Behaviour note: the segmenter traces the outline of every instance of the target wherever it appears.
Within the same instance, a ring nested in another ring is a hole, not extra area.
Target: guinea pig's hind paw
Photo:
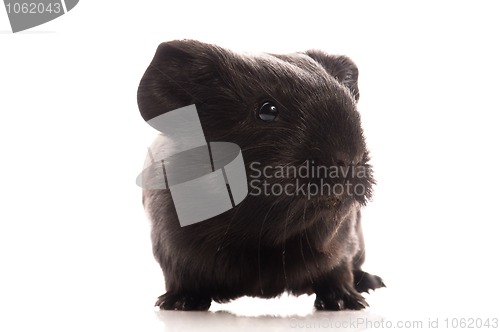
[[[211,299],[206,297],[181,294],[167,292],[159,297],[155,305],[164,310],[171,310],[194,311],[205,311],[209,309],[211,304]]]
[[[378,288],[386,287],[383,281],[379,276],[368,273],[361,270],[353,270],[354,280],[354,285],[357,291],[361,293],[364,292],[369,292],[369,290],[374,290]]]
[[[360,310],[365,308],[369,306],[361,294],[354,292],[346,292],[343,294],[333,294],[335,293],[317,295],[314,305],[317,310],[329,310],[333,311],[350,310]]]

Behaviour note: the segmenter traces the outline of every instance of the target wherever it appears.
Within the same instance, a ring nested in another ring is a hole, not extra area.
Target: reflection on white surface
[[[126,308],[116,310],[115,315],[121,313],[122,317],[116,325],[130,328],[135,326],[146,328],[150,331],[164,332],[169,331],[202,331],[206,330],[219,331],[233,331],[236,327],[237,331],[283,331],[292,329],[332,329],[342,331],[361,331],[380,326],[386,318],[370,308],[362,311],[325,312],[313,310],[314,296],[304,296],[296,297],[284,295],[280,298],[266,300],[253,298],[242,298],[226,304],[219,304],[213,303],[211,309],[207,312],[193,312],[154,310],[149,306],[130,310]]]
[[[164,323],[165,331],[199,331],[208,329],[216,331],[234,331],[235,328],[241,331],[287,331],[291,329],[333,329],[337,331],[361,331],[366,329],[367,321],[379,321],[382,319],[374,315],[370,312],[355,312],[351,311],[339,312],[312,312],[306,315],[301,315],[293,314],[293,310],[287,315],[274,315],[270,314],[260,315],[246,315],[242,316],[234,313],[225,311],[191,312],[162,311],[158,313],[158,318]]]

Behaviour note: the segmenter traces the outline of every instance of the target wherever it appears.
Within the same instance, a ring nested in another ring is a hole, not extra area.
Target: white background
[[[295,2],[250,1],[246,2],[122,1],[82,1],[69,13],[49,23],[12,35],[5,10],[0,10],[0,331],[174,331],[239,328],[281,330],[322,322],[339,323],[365,318],[372,322],[406,320],[438,320],[441,328],[447,318],[500,318],[498,271],[499,125],[499,10],[493,1],[445,2]],[[164,291],[162,275],[150,251],[149,225],[141,206],[141,190],[134,184],[155,131],[141,119],[136,104],[136,88],[159,42],[188,37],[242,51],[291,52],[315,48],[352,57],[360,69],[360,110],[378,181],[373,202],[365,209],[364,226],[368,252],[366,270],[381,275],[389,286],[368,296],[371,307],[364,312],[316,313],[312,310],[314,297],[286,297],[274,300],[242,299],[226,305],[213,305],[210,313],[153,312],[153,302]]]

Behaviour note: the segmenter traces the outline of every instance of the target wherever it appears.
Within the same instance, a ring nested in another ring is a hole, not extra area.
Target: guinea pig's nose
[[[361,162],[362,156],[359,156],[359,154],[350,154],[346,152],[342,151],[339,151],[335,153],[335,161],[338,166],[353,166],[357,165]]]

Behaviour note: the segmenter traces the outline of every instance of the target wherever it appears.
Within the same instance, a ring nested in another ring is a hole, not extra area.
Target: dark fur
[[[235,208],[203,222],[180,228],[169,190],[144,190],[143,201],[152,221],[152,238],[154,254],[163,270],[167,293],[159,297],[157,304],[163,309],[207,310],[212,300],[225,302],[245,295],[270,298],[287,291],[295,294],[316,293],[315,308],[328,310],[361,309],[368,305],[360,293],[383,286],[381,278],[361,271],[364,258],[364,247],[360,224],[360,209],[370,197],[372,179],[370,170],[368,178],[356,179],[368,189],[364,196],[320,197],[308,198],[293,196],[249,196]],[[213,45],[188,40],[162,43],[142,79],[138,91],[138,102],[141,114],[147,120],[171,110],[195,103],[207,141],[232,141],[241,147],[249,175],[249,163],[258,161],[265,165],[301,165],[307,160],[314,160],[316,165],[358,165],[370,169],[368,155],[356,105],[359,94],[357,84],[358,70],[348,57],[330,55],[317,51],[284,55],[242,55]],[[279,110],[278,120],[270,123],[262,122],[255,113],[264,101],[273,101]],[[270,179],[270,182],[285,184],[296,179]],[[301,179],[307,183],[315,179]]]

